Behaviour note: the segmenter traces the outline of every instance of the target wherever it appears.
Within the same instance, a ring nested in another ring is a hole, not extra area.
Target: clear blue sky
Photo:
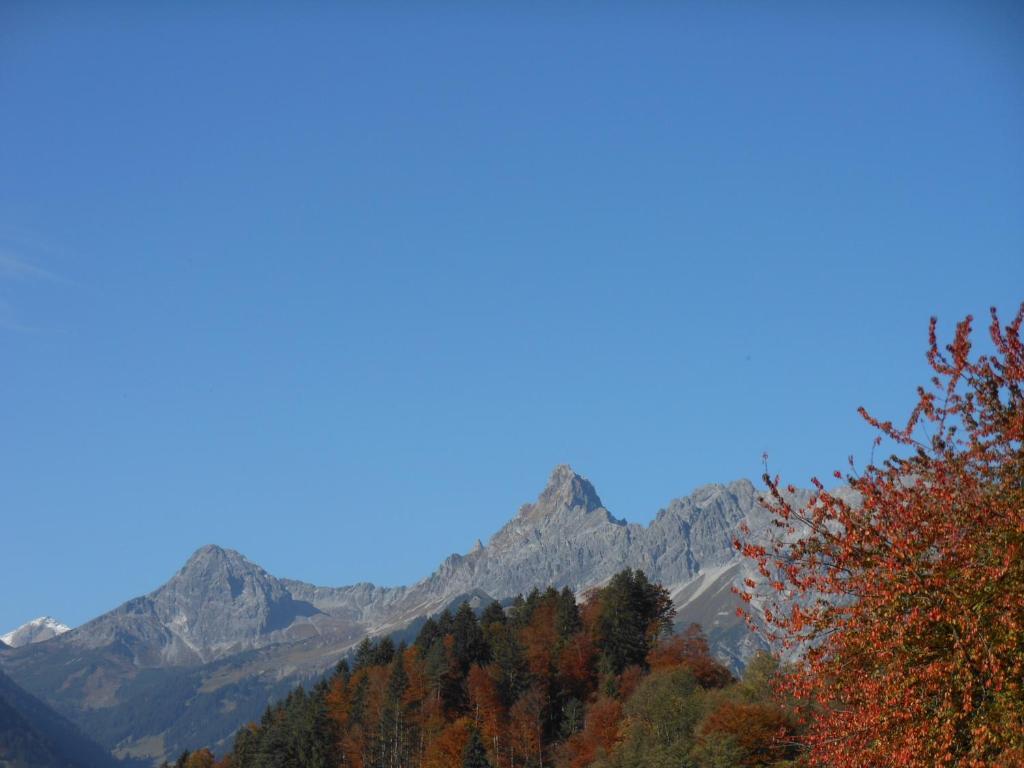
[[[775,469],[799,484],[868,454],[871,437],[854,412],[859,404],[902,419],[927,372],[923,355],[929,314],[946,323],[996,304],[1009,314],[1024,297],[1024,14],[1011,3],[762,3],[350,4],[109,4],[7,3],[0,15],[0,631],[46,612],[76,625],[164,582],[196,547],[211,542],[238,549],[273,573],[323,584],[410,582],[494,531],[540,490],[553,464],[567,462],[592,479],[613,514],[645,523],[662,505],[704,483],[759,476],[764,450]]]

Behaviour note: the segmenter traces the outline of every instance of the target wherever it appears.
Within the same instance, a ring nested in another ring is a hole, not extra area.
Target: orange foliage
[[[215,757],[209,749],[203,748],[191,753],[185,763],[185,768],[214,768],[215,762]]]
[[[470,737],[471,721],[467,718],[459,718],[446,727],[428,746],[425,752],[422,768],[456,768],[462,764],[462,755]]]
[[[644,674],[644,670],[640,667],[636,665],[632,665],[624,670],[618,677],[616,689],[619,698],[624,700],[630,697],[640,682]]]
[[[703,688],[722,688],[734,680],[732,674],[712,656],[706,639],[699,625],[693,624],[681,634],[667,638],[654,647],[648,655],[647,660],[652,671],[655,670],[683,666],[688,669]]]
[[[590,765],[602,754],[609,754],[619,739],[619,726],[622,716],[622,704],[618,700],[602,696],[591,705],[587,712],[584,729],[567,740],[563,750],[566,760],[567,768],[585,768]]]
[[[596,687],[597,678],[596,673],[597,650],[594,645],[590,632],[580,632],[569,639],[559,653],[557,660],[557,675],[559,683],[569,694],[580,700],[585,699],[588,693]]]
[[[535,687],[527,691],[512,707],[509,714],[508,740],[510,753],[513,757],[513,762],[517,764],[529,757],[533,762],[541,757],[543,748],[543,729],[542,716],[546,702],[543,693]]]
[[[724,736],[731,736],[744,753],[737,768],[752,768],[771,765],[788,757],[792,751],[793,727],[784,712],[774,705],[754,703],[745,704],[726,701],[720,705],[707,716],[698,730],[698,740],[703,741],[720,739]]]
[[[467,680],[467,685],[471,709],[471,715],[486,743],[492,742],[498,735],[504,719],[504,713],[498,689],[490,670],[474,665],[470,670]]]
[[[544,679],[550,676],[554,663],[554,653],[557,646],[558,638],[555,626],[555,605],[551,600],[545,600],[536,607],[531,615],[529,624],[520,631],[520,639],[525,651],[528,669],[534,677]]]
[[[770,637],[806,650],[803,664],[784,679],[787,692],[808,703],[812,719],[807,740],[812,765],[856,768],[882,765],[980,768],[1003,762],[1024,750],[1024,416],[1024,345],[1021,340],[1024,304],[1012,323],[1002,328],[994,309],[989,329],[994,354],[972,357],[971,317],[958,324],[953,342],[940,350],[933,318],[927,356],[934,373],[930,388],[918,389],[918,402],[903,430],[860,411],[867,421],[902,454],[858,473],[852,463],[846,479],[860,499],[828,491],[817,479],[811,504],[798,509],[776,479],[765,476],[777,532],[770,540],[736,543],[757,564],[763,582],[748,584],[747,602],[757,593],[764,599],[764,623],[750,620]]]

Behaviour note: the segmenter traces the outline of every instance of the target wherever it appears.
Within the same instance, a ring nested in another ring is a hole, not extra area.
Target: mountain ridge
[[[236,551],[213,545],[202,545],[165,584],[49,642],[4,652],[0,663],[19,682],[87,729],[120,755],[162,759],[185,747],[221,743],[248,717],[256,717],[269,700],[299,682],[313,680],[343,657],[363,636],[393,633],[447,606],[458,595],[475,595],[478,601],[507,599],[536,587],[569,587],[578,593],[600,584],[625,567],[640,568],[680,599],[680,623],[703,622],[716,653],[737,668],[758,646],[735,615],[730,587],[743,573],[731,543],[741,521],[755,530],[767,524],[767,513],[756,504],[757,489],[747,480],[701,486],[688,496],[673,499],[646,525],[619,520],[606,509],[592,483],[565,465],[558,465],[535,501],[526,504],[485,543],[444,559],[434,571],[412,585],[387,587],[365,582],[330,588],[272,575]],[[141,701],[143,696],[161,701],[161,708]]]

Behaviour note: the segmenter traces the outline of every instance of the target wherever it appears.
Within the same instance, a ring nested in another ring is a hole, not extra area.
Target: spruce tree
[[[614,576],[600,594],[601,611],[598,626],[599,641],[602,649],[601,668],[603,673],[617,675],[630,665],[645,666],[647,654],[659,636],[670,629],[675,612],[667,591],[659,585],[651,583],[641,570],[625,569]]]
[[[506,621],[506,614],[500,603],[496,601],[492,601],[483,612],[480,617],[480,623],[482,627],[487,628],[495,624],[505,625]]]
[[[581,628],[582,623],[574,592],[567,586],[556,596],[556,629],[560,640],[564,641]]]
[[[426,656],[432,645],[441,638],[441,633],[437,622],[434,618],[430,617],[423,624],[414,642],[415,647],[420,651],[421,656]]]
[[[493,768],[487,758],[486,751],[483,744],[478,729],[472,728],[470,734],[470,738],[463,752],[462,768]]]
[[[373,664],[373,658],[375,650],[372,642],[369,637],[364,637],[357,647],[354,656],[354,661],[353,672],[357,671]]]
[[[485,664],[489,660],[489,651],[479,624],[473,611],[467,602],[463,602],[458,609],[454,618],[452,632],[454,640],[453,650],[460,674],[465,675],[473,663]]]
[[[390,664],[394,658],[395,654],[395,645],[391,638],[386,636],[377,643],[373,657],[373,664],[378,665],[385,666]]]
[[[438,633],[441,638],[452,632],[454,619],[450,610],[446,608],[437,618]]]
[[[509,626],[504,626],[493,637],[493,653],[497,687],[502,703],[505,707],[511,707],[522,693],[530,686],[530,675],[525,653],[513,629]]]

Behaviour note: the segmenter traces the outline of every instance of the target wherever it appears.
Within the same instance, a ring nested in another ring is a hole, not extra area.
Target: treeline
[[[794,758],[795,725],[773,701],[769,685],[776,666],[768,656],[756,658],[739,682],[711,656],[705,637],[696,625],[679,635],[670,635],[674,611],[668,592],[638,571],[624,570],[579,606],[571,590],[534,592],[505,609],[493,602],[478,617],[467,604],[425,622],[412,646],[396,645],[389,639],[362,641],[351,664],[346,661],[311,691],[298,687],[284,700],[268,708],[260,722],[247,725],[237,733],[232,752],[217,762],[207,749],[180,757],[178,768],[402,768],[620,768],[785,766]]]

